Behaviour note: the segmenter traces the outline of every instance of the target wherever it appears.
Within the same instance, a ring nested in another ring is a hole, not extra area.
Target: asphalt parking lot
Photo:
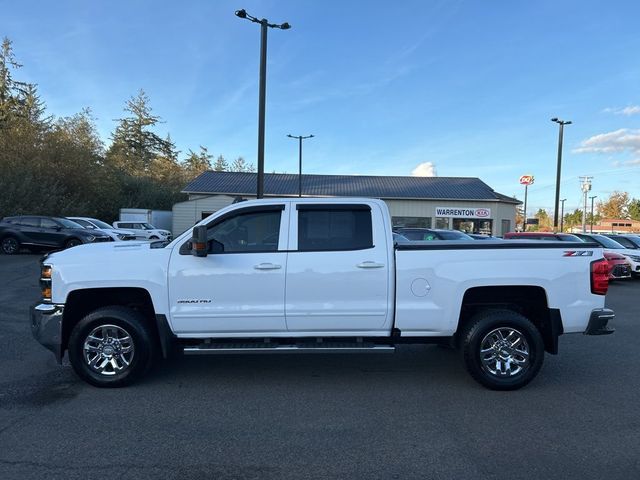
[[[640,398],[639,312],[640,279],[612,285],[606,301],[617,313],[615,334],[607,337],[563,336],[560,341],[560,356],[547,356],[542,372],[531,385],[517,392],[493,392],[480,387],[466,373],[456,352],[434,346],[403,347],[394,355],[187,357],[160,365],[145,381],[127,389],[97,389],[78,380],[68,365],[57,366],[52,355],[32,339],[28,322],[28,306],[38,299],[38,255],[0,256],[0,479],[172,478],[181,479],[294,479],[317,478],[414,479],[626,479],[640,478]]]

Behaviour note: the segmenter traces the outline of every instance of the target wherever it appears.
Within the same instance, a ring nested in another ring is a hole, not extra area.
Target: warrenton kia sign
[[[456,208],[448,207],[436,207],[436,216],[439,217],[470,218],[478,218],[482,219],[491,217],[491,209],[487,208],[474,208],[454,207]]]

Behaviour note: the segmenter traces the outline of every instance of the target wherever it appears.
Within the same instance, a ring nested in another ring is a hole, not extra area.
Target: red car
[[[614,280],[627,278],[631,278],[631,268],[625,257],[622,255],[612,252],[605,251],[603,256],[607,259],[609,266],[609,281]]]

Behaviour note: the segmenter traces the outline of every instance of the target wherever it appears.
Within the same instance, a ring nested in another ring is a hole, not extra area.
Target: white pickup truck
[[[31,309],[32,334],[61,361],[66,350],[76,374],[93,385],[109,388],[129,384],[146,372],[157,359],[179,351],[185,354],[321,353],[391,352],[399,345],[437,343],[459,348],[469,373],[485,387],[501,390],[519,389],[533,379],[541,368],[545,352],[557,353],[559,336],[564,333],[609,334],[613,311],[603,308],[609,273],[600,247],[589,243],[504,241],[445,241],[394,243],[387,205],[378,199],[335,198],[331,199],[272,199],[241,202],[224,208],[169,243],[124,242],[87,245],[49,255],[42,260],[42,300]]]

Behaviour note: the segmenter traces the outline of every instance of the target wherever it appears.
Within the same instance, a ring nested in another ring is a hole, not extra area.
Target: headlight
[[[96,238],[96,237],[92,235],[87,235],[89,236],[85,237],[88,242],[93,242]]]
[[[629,258],[633,260],[635,262],[640,262],[640,256],[630,255]]]
[[[125,236],[126,235],[121,234],[117,234],[117,238],[121,240],[124,240]]]
[[[52,279],[51,281],[52,273],[52,265],[42,265],[41,270],[41,275],[40,282],[42,297],[43,301],[51,301],[52,295]]]

